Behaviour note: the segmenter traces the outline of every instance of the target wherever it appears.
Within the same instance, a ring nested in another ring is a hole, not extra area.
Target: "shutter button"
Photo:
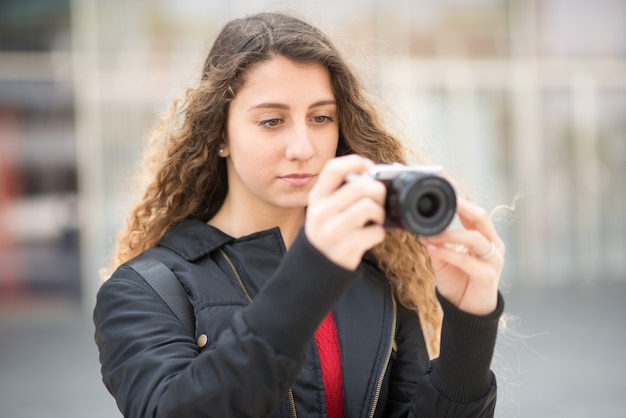
[[[199,348],[203,348],[207,344],[208,340],[208,338],[206,334],[201,334],[197,339],[197,344]]]

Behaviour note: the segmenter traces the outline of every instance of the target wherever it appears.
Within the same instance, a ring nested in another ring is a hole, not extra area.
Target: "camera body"
[[[365,175],[383,183],[386,187],[387,193],[384,206],[386,214],[384,227],[388,229],[405,229],[416,235],[426,236],[435,235],[445,230],[452,221],[456,211],[456,195],[453,187],[446,179],[439,175],[443,168],[438,165],[406,165],[395,163],[393,164],[378,164],[372,167]]]

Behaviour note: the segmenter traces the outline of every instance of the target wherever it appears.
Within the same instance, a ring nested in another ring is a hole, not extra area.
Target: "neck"
[[[236,238],[252,234],[256,232],[265,230],[276,227],[280,229],[282,237],[286,247],[289,248],[295,239],[300,228],[304,222],[305,212],[303,208],[288,209],[276,208],[271,208],[249,210],[246,206],[240,205],[232,205],[227,198],[224,203],[215,216],[208,221],[208,224],[217,228],[227,234]]]

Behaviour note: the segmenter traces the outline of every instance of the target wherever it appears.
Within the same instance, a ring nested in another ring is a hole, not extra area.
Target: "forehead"
[[[245,74],[242,87],[236,96],[252,94],[277,94],[290,92],[294,96],[301,94],[312,94],[316,91],[326,95],[330,94],[334,97],[330,73],[326,67],[318,62],[300,63],[279,55],[258,63],[251,67]]]

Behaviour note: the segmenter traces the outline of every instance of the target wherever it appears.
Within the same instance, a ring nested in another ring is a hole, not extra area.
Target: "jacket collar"
[[[282,238],[279,228],[277,227],[262,231],[256,232],[247,236],[235,238],[210,225],[198,219],[187,219],[178,223],[171,227],[161,240],[158,245],[169,249],[188,261],[192,262],[202,257],[227,244],[240,242],[250,241],[263,236],[270,235],[276,235],[282,243]]]

